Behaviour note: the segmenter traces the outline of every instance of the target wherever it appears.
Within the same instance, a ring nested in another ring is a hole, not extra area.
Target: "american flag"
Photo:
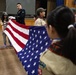
[[[47,32],[45,28],[46,27],[40,26],[41,27],[37,26],[28,26],[22,25],[18,23],[14,20],[10,20],[7,27],[5,31],[4,31],[9,38],[13,46],[16,50],[19,58],[22,64],[28,75],[38,75],[39,61],[39,60],[41,53],[45,51],[46,49],[47,48],[48,48],[51,42],[49,36],[48,38]]]

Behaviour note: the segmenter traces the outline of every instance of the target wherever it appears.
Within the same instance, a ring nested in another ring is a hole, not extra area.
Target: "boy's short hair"
[[[17,3],[17,5],[20,4],[21,6],[21,3]]]

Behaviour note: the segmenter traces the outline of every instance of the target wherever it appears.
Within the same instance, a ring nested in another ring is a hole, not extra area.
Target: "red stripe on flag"
[[[20,40],[16,38],[11,31],[7,28],[6,29],[6,30],[12,37],[18,45],[22,48],[24,48],[25,45],[20,41],[18,41]]]
[[[29,39],[29,35],[25,34],[21,32],[16,29],[9,23],[9,25],[12,29],[14,31],[24,38],[27,39]]]

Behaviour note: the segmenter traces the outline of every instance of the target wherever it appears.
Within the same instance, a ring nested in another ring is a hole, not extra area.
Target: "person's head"
[[[3,22],[6,18],[6,21],[8,21],[8,16],[7,12],[3,12],[2,16],[2,20]]]
[[[7,18],[8,15],[7,12],[3,12],[4,18]]]
[[[45,13],[46,9],[42,8],[38,8],[36,11],[36,14],[37,16],[42,18],[45,17]]]
[[[21,3],[17,3],[17,8],[18,10],[22,9],[22,7]]]
[[[62,56],[64,56],[69,59],[75,64],[76,64],[76,28],[74,27],[75,19],[74,13],[71,11],[71,9],[65,6],[60,6],[58,7],[51,12],[49,14],[47,18],[47,30],[50,37],[50,38],[54,39],[57,38],[61,38],[61,45],[62,43],[61,47],[62,46],[61,48]]]
[[[48,25],[48,29],[50,29],[50,32],[52,36],[50,36],[52,38],[52,37],[54,38],[52,34],[54,34],[54,32],[56,32],[60,38],[65,38],[67,35],[69,30],[68,28],[69,25],[74,24],[75,21],[75,16],[74,16],[74,13],[70,10],[71,9],[65,6],[60,6],[58,7],[49,13],[48,17],[47,17],[47,25]],[[53,30],[53,33],[52,33],[52,30]]]

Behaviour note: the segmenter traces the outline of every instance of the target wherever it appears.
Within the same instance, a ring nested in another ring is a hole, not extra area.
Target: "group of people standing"
[[[46,9],[40,8],[39,7],[36,11],[35,21],[34,25],[37,26],[45,26],[48,34],[50,38],[52,41],[52,42],[49,48],[43,53],[42,54],[40,58],[40,60],[45,66],[42,67],[44,68],[41,67],[42,70],[48,73],[46,74],[49,75],[76,75],[76,29],[74,25],[75,21],[75,17],[73,11],[72,13],[71,9],[65,6],[59,6],[48,14],[46,21],[45,22],[44,16],[45,18],[45,13]],[[25,24],[25,17],[26,13],[24,9],[22,9],[22,7],[21,3],[17,3],[18,12],[17,13],[16,17],[16,21],[22,24]],[[3,24],[2,29],[3,30],[7,27],[4,25],[7,25],[8,20],[6,16],[7,15],[4,15],[4,19],[2,19]],[[4,41],[4,45],[6,45],[5,40],[5,35],[3,32]],[[46,23],[47,21],[47,25]],[[45,75],[44,73],[43,75]]]
[[[5,30],[8,24],[9,19],[10,19],[7,13],[8,12],[3,12],[1,19],[2,31],[3,38],[4,48],[7,47],[7,37],[8,39],[9,46],[13,46],[12,45],[9,39],[3,31]],[[25,17],[26,13],[24,9],[22,9],[22,7],[21,3],[17,3],[17,7],[18,11],[16,17],[15,18],[17,22],[21,24],[25,24]]]
[[[35,21],[34,25],[37,26],[41,26],[46,25],[45,18],[44,20],[45,14],[46,9],[40,8],[38,8],[36,12]],[[18,11],[15,18],[18,23],[25,25],[25,20],[26,12],[24,8],[23,10],[21,3],[17,3],[17,7]],[[7,12],[3,12],[2,19],[1,17],[2,23],[2,32],[4,44],[4,47],[6,47],[6,35],[3,31],[6,29],[9,18]],[[11,44],[8,38],[8,41],[11,47]]]

